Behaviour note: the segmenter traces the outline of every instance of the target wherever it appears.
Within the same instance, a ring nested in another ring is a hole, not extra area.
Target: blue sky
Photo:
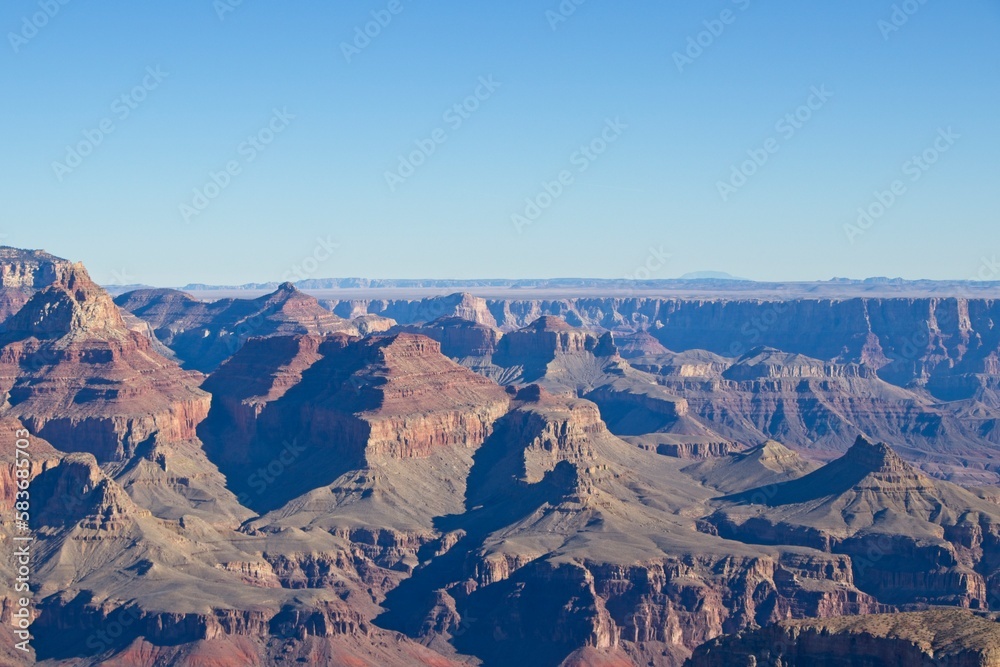
[[[585,2],[534,0],[516,2],[389,0],[354,2],[236,0],[9,0],[0,9],[3,157],[0,161],[0,231],[8,245],[36,247],[85,262],[99,281],[166,285],[277,280],[305,266],[310,277],[625,277],[650,264],[654,279],[711,269],[764,280],[847,277],[969,278],[1000,251],[997,225],[1000,161],[1000,4],[997,0],[805,3],[788,0]]]

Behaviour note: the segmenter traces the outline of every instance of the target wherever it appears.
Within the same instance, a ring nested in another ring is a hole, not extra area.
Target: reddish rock
[[[63,279],[66,274],[73,266],[67,261],[39,250],[23,250],[7,247],[0,247],[0,324],[23,307],[35,292]]]
[[[254,485],[251,477],[261,466],[265,467],[289,447],[299,453],[288,462],[288,469],[300,471],[286,476],[315,486],[329,483],[351,468],[362,468],[375,461],[427,456],[442,448],[476,449],[490,433],[494,421],[507,410],[510,398],[497,384],[460,366],[441,354],[440,344],[424,336],[401,334],[383,338],[353,339],[340,335],[323,339],[312,337],[277,337],[255,340],[204,383],[213,396],[213,412],[203,431],[209,452],[241,492]],[[279,492],[278,485],[267,492],[291,498]]]
[[[393,324],[380,318],[367,316],[355,323],[341,318],[321,306],[316,299],[298,290],[290,283],[283,283],[274,293],[254,299],[223,299],[212,302],[199,301],[185,293],[174,290],[137,290],[120,296],[115,300],[119,306],[148,323],[160,341],[175,352],[185,366],[209,373],[238,351],[250,338],[278,335],[304,334],[323,335],[337,331],[355,335],[384,330]]]
[[[7,415],[21,420],[29,430],[52,443],[62,451],[88,451],[103,461],[127,459],[146,440],[177,441],[195,438],[196,425],[206,417],[211,398],[197,388],[200,378],[182,370],[155,352],[148,338],[128,329],[109,295],[93,283],[81,265],[74,266],[56,283],[34,294],[21,310],[5,323],[0,342],[0,389],[7,395]]]

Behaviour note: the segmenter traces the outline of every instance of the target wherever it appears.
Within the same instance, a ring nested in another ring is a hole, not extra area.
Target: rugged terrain
[[[286,284],[261,297],[203,302],[179,291],[142,289],[112,298],[77,265],[37,252],[4,249],[0,341],[2,538],[10,553],[17,474],[14,434],[23,427],[32,438],[31,527],[36,537],[32,579],[34,654],[21,656],[9,631],[15,568],[12,554],[1,562],[0,664],[89,665],[510,665],[536,666],[778,664],[877,664],[888,656],[918,664],[994,664],[995,629],[990,611],[1000,608],[1000,507],[995,501],[997,481],[994,305],[973,299],[788,301],[780,317],[750,336],[741,318],[763,317],[775,302],[650,299],[490,301],[462,294],[406,302],[320,301]],[[899,364],[909,324],[931,333]]]
[[[687,663],[688,667],[831,667],[848,664],[863,667],[963,667],[970,665],[993,667],[1000,664],[1000,626],[995,619],[978,616],[966,611],[941,609],[927,612],[832,618],[828,619],[783,621],[765,628],[740,632],[735,636],[716,639],[699,648]]]
[[[320,334],[342,332],[358,335],[386,329],[394,323],[378,316],[359,316],[349,321],[335,315],[322,307],[316,299],[301,292],[289,283],[282,283],[273,293],[254,299],[224,299],[211,302],[199,301],[184,293],[173,290],[148,289],[138,290],[119,296],[115,301],[121,308],[148,323],[156,337],[175,353],[184,367],[209,372],[235,353],[252,337],[296,333]]]

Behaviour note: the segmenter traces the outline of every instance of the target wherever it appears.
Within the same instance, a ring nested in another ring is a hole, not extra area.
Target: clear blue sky
[[[672,256],[650,274],[661,279],[710,268],[757,279],[824,279],[836,276],[971,277],[986,256],[1000,255],[997,227],[1000,198],[1000,1],[910,0],[912,15],[891,24],[893,0],[687,2],[586,0],[564,21],[555,21],[559,0],[300,2],[237,0],[7,0],[0,9],[3,141],[0,165],[0,230],[7,245],[38,247],[87,263],[97,280],[172,285],[194,282],[236,283],[279,279],[305,259],[313,277],[624,277],[663,251]],[[895,201],[850,243],[846,229],[896,181],[903,187]],[[564,170],[567,184],[538,218],[518,230],[511,219],[525,210]],[[719,183],[764,146],[776,149],[746,182],[721,196]],[[375,38],[345,51],[372,14],[397,9]],[[103,123],[114,130],[72,169],[66,147],[90,142]],[[444,139],[410,176],[398,161],[435,137]],[[809,100],[815,107],[798,129],[780,122]],[[239,172],[216,192],[209,177],[232,161]],[[679,67],[677,58],[706,28],[701,53]],[[600,156],[577,153],[604,133],[613,140]],[[206,187],[215,197],[196,215],[182,213]],[[906,162],[926,150],[938,161],[925,171]],[[475,111],[444,114],[478,90]],[[809,91],[824,87],[833,94],[823,102]],[[339,244],[327,254],[318,237]],[[941,142],[939,128],[961,136]],[[275,108],[295,118],[274,118]]]

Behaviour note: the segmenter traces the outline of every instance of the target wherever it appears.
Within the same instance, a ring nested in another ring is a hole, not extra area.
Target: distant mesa
[[[629,359],[640,357],[651,356],[666,355],[671,352],[654,337],[646,331],[640,331],[632,334],[616,335],[614,340],[622,357]]]
[[[716,271],[697,271],[687,273],[680,276],[679,280],[690,281],[733,281],[750,282],[749,279],[742,278],[734,276],[726,272]]]

